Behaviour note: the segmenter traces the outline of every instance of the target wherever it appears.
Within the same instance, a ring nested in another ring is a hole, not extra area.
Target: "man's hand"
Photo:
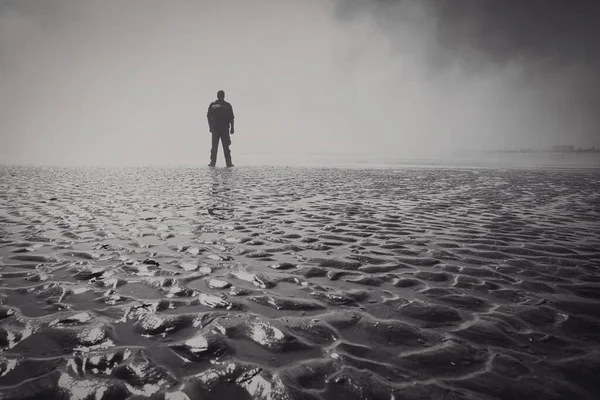
[[[235,132],[234,128],[232,127],[231,126],[230,133],[231,134],[233,135]]]

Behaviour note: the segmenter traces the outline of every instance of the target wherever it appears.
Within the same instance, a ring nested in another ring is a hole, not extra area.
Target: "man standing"
[[[231,160],[231,156],[229,147],[231,143],[230,136],[234,134],[234,114],[231,104],[224,100],[225,94],[223,90],[217,91],[217,100],[211,103],[208,108],[207,117],[210,131],[212,134],[212,146],[209,166],[214,167],[216,163],[219,141],[221,139],[225,159],[227,167],[233,167]]]

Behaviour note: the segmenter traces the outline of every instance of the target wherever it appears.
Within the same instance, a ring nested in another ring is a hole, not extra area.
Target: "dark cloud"
[[[451,49],[475,49],[484,53],[491,61],[501,63],[519,57],[535,60],[542,60],[550,64],[592,63],[598,61],[598,37],[600,37],[600,26],[598,22],[600,15],[600,3],[592,0],[529,0],[525,1],[511,0],[494,1],[459,0],[451,2],[443,1],[433,1],[439,20],[439,35],[441,43]]]
[[[445,57],[457,57],[468,65],[468,54],[475,53],[482,56],[478,65],[487,68],[514,62],[521,63],[525,68],[527,80],[546,85],[551,84],[553,79],[570,81],[565,90],[576,91],[579,106],[589,111],[588,117],[593,119],[594,130],[600,126],[600,120],[596,115],[600,105],[600,23],[600,2],[592,0],[503,0],[499,1],[457,0],[453,1],[427,0],[433,3],[438,19],[437,35],[441,48],[446,50]]]
[[[591,0],[344,0],[338,0],[336,9],[338,17],[344,21],[351,21],[364,16],[371,17],[387,35],[398,51],[402,51],[406,41],[406,32],[401,29],[402,24],[413,26],[412,34],[429,36],[430,40],[418,42],[426,48],[423,52],[428,73],[441,74],[458,65],[472,77],[516,64],[522,70],[521,83],[533,87],[541,88],[542,92],[557,97],[569,98],[570,107],[577,109],[587,127],[588,135],[598,135],[600,120],[597,111],[600,107],[600,39],[600,2]],[[413,11],[416,5],[422,10],[419,14]]]
[[[421,0],[419,3],[427,8],[435,18],[435,29],[439,46],[455,56],[467,56],[473,52],[484,55],[492,62],[503,63],[519,57],[540,58],[548,62],[554,62],[562,64],[598,62],[600,43],[598,39],[600,35],[600,2],[589,0],[452,0]],[[341,0],[338,4],[338,17],[351,18],[365,11],[374,13],[377,17],[390,19],[392,23],[387,26],[392,28],[394,20],[398,22],[407,18],[407,7],[399,7],[412,3],[408,0]]]

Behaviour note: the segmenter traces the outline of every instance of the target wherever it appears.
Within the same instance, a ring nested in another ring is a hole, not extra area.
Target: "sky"
[[[169,0],[0,0],[0,164],[128,165],[133,164],[207,164],[211,145],[205,110],[221,88],[236,114],[236,132],[232,139],[232,157],[268,163],[275,157],[291,163],[316,154],[325,159],[349,154],[377,158],[443,157],[458,151],[530,147],[541,148],[567,144],[600,147],[600,88],[598,47],[600,7],[587,0],[558,0],[498,1],[456,0],[451,3],[443,0]]]

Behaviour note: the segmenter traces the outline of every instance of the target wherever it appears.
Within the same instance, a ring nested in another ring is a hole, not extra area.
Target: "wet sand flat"
[[[441,168],[357,169],[271,167],[202,168],[82,168],[0,167],[0,399],[99,399],[152,398],[171,399],[600,399],[600,171],[594,170],[445,169]]]

